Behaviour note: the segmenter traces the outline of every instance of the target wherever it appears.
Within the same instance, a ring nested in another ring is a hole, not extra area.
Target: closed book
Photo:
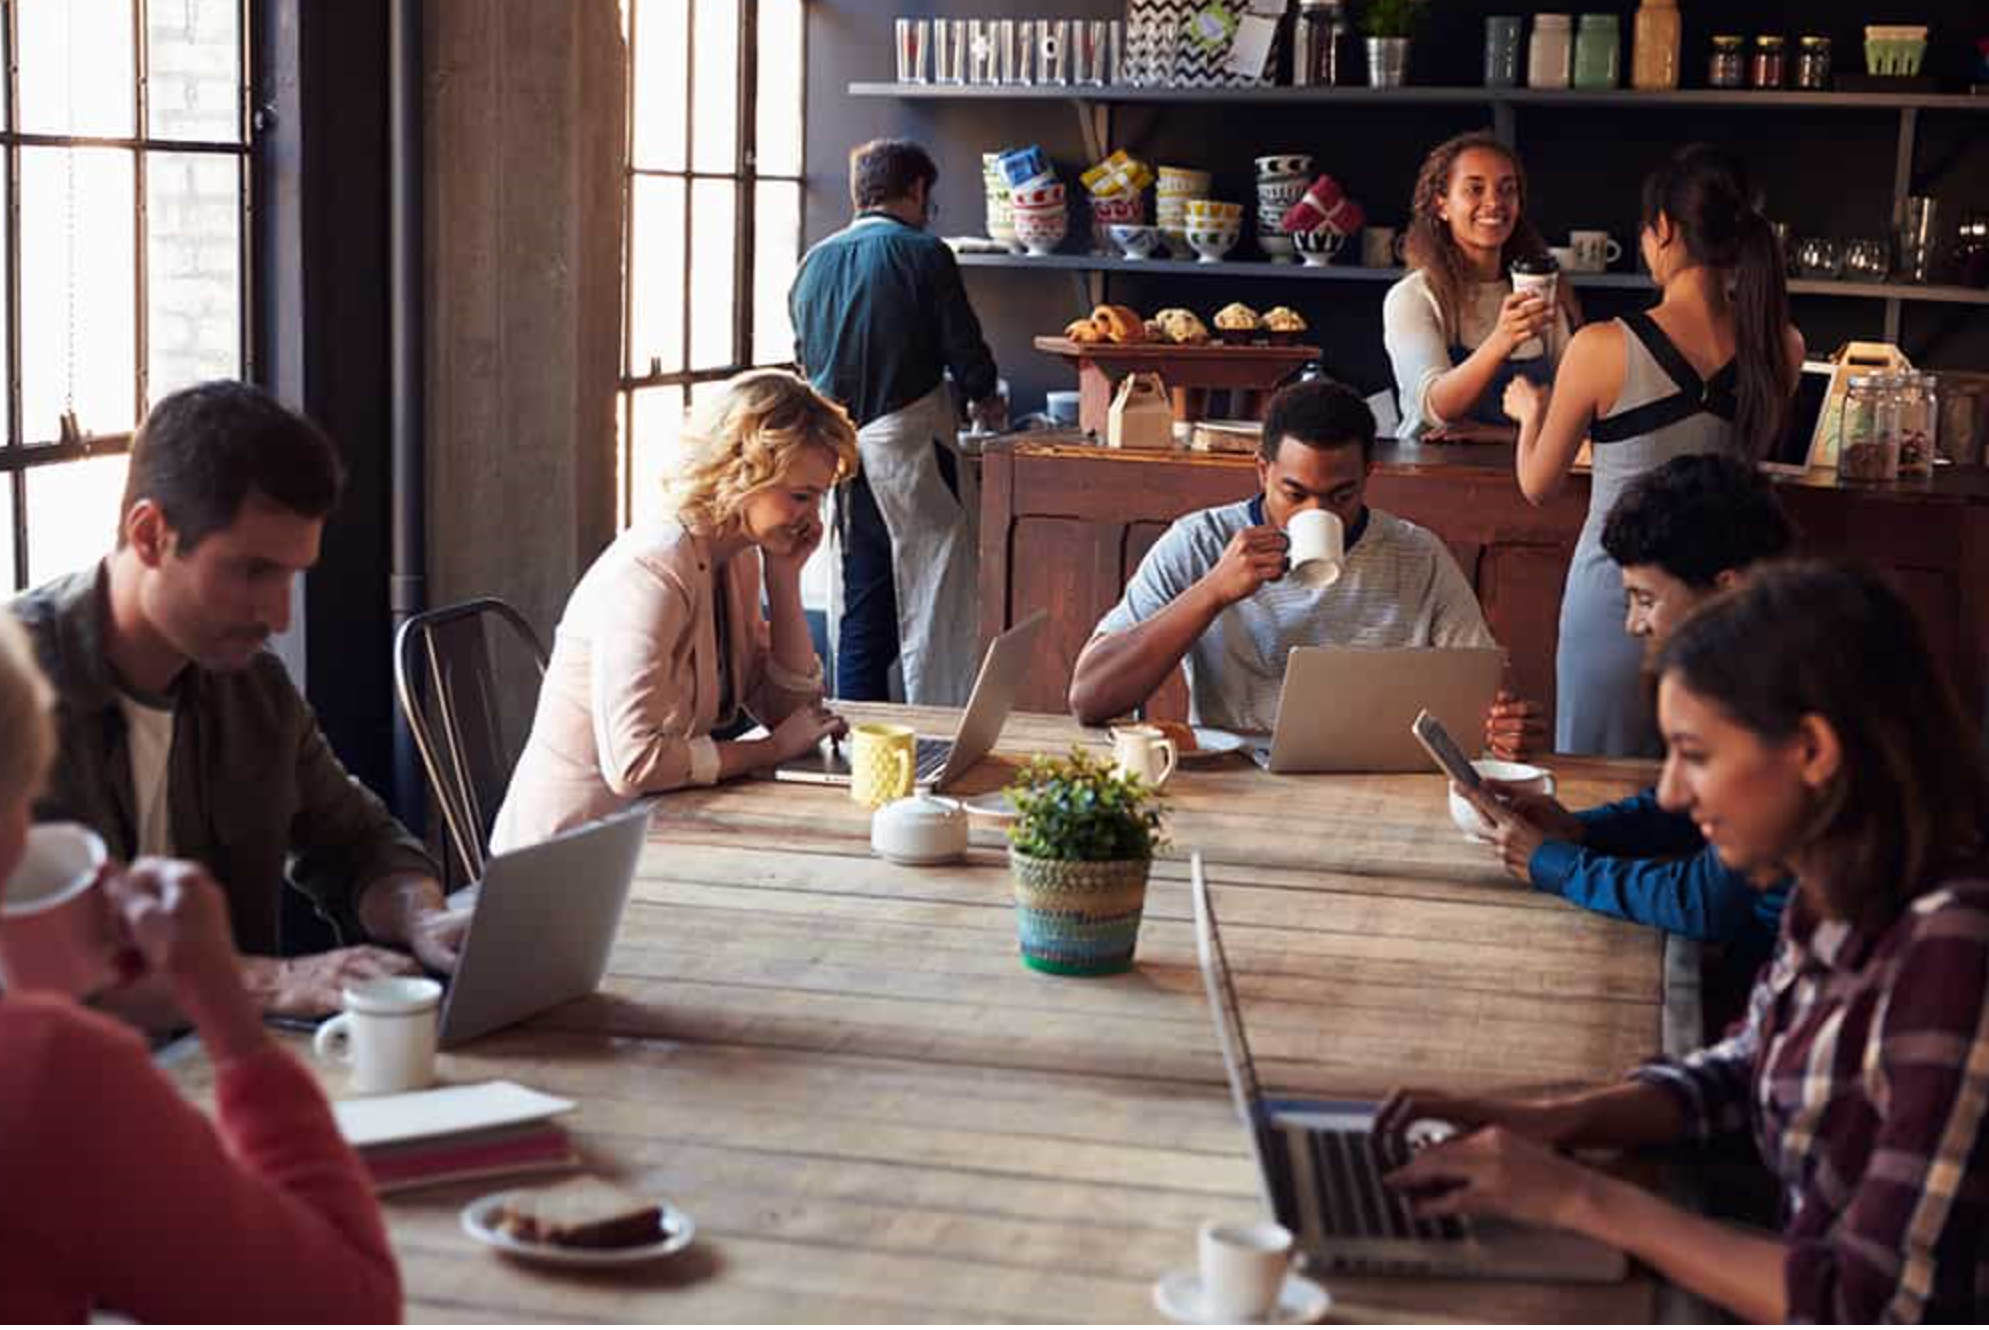
[[[386,1193],[469,1179],[578,1167],[580,1160],[565,1130],[554,1123],[543,1122],[520,1126],[445,1135],[361,1149],[359,1153],[378,1193]]]

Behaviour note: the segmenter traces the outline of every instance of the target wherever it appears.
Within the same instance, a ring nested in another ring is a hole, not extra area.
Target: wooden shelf
[[[1943,110],[1989,113],[1989,97],[1964,94],[1914,94],[1696,89],[1674,91],[1498,89],[1479,87],[1407,87],[1403,88],[1329,87],[1194,88],[1078,85],[1061,86],[900,84],[892,82],[852,82],[847,89],[852,97],[945,100],[1080,102],[1120,104],[1259,104],[1274,106],[1317,104],[1431,106],[1454,105],[1647,109],[1857,110]]]
[[[1309,267],[1257,259],[1229,259],[1213,263],[1168,259],[1128,260],[1124,258],[1076,254],[1054,254],[1036,258],[1011,254],[963,253],[956,256],[963,267],[1076,272],[1095,272],[1320,281],[1392,282],[1406,275],[1404,268],[1372,268],[1348,263]],[[1791,294],[1853,299],[1896,300],[1989,306],[1989,290],[1962,287],[1791,278],[1788,284]],[[1652,290],[1648,277],[1635,273],[1570,273],[1576,288]]]

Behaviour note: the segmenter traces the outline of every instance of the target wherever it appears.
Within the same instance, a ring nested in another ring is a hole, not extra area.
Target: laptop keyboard
[[[922,738],[916,740],[915,771],[915,781],[924,782],[935,779],[949,759],[954,746],[952,739]]]
[[[1274,1155],[1273,1175],[1295,1183],[1291,1214],[1316,1209],[1317,1231],[1327,1239],[1374,1239],[1456,1241],[1466,1238],[1465,1225],[1453,1216],[1419,1220],[1410,1211],[1408,1197],[1382,1183],[1382,1176],[1409,1160],[1408,1148],[1392,1133],[1332,1130],[1287,1123],[1265,1134]]]

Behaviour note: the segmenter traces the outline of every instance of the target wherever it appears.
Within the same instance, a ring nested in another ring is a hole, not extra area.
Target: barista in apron
[[[1429,153],[1417,181],[1404,253],[1411,271],[1391,289],[1384,303],[1384,339],[1394,372],[1401,420],[1396,437],[1437,441],[1513,441],[1516,428],[1501,406],[1505,388],[1517,377],[1549,385],[1578,316],[1568,284],[1561,282],[1554,301],[1516,296],[1507,273],[1516,260],[1546,257],[1545,243],[1524,217],[1525,177],[1511,150],[1490,135],[1472,134],[1451,139]]]
[[[859,427],[860,476],[839,489],[831,529],[837,575],[830,609],[836,641],[837,697],[849,700],[886,700],[892,664],[901,666],[905,702],[927,705],[962,705],[971,689],[977,657],[977,494],[972,473],[957,448],[958,416],[946,379],[948,373],[984,426],[1005,425],[994,360],[966,295],[957,264],[945,243],[926,231],[937,170],[922,147],[899,139],[863,144],[851,156],[852,224],[813,247],[803,259],[789,298],[800,363],[818,390],[843,404]]]

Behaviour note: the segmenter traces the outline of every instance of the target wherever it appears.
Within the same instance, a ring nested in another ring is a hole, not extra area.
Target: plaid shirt
[[[1652,1063],[1633,1074],[1676,1095],[1694,1138],[1751,1126],[1763,1158],[1784,1185],[1788,1317],[1794,1322],[1982,1321],[1989,1312],[1989,949],[1989,879],[1950,880],[1923,894],[1883,932],[1864,932],[1821,918],[1799,891],[1790,902],[1777,954],[1754,989],[1747,1016],[1724,1041],[1677,1062]]]

